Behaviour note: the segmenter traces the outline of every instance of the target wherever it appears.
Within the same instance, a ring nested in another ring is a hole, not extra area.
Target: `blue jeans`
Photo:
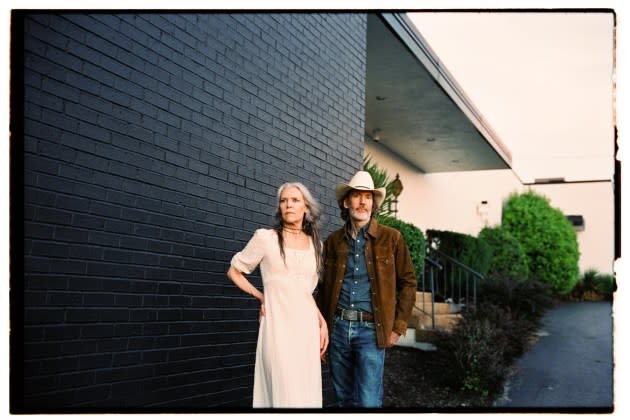
[[[378,348],[374,323],[365,321],[348,321],[335,317],[333,323],[329,349],[330,371],[339,407],[381,407],[383,396],[383,382],[385,349]]]

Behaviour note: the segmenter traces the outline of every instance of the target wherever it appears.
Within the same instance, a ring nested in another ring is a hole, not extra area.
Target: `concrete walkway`
[[[575,303],[562,303],[547,312],[543,318],[538,340],[530,350],[516,363],[514,373],[506,382],[504,395],[493,404],[500,411],[561,412],[613,412],[613,336],[612,304],[608,302],[577,302]]]

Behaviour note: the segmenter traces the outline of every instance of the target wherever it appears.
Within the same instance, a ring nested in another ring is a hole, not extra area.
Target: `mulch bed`
[[[406,409],[406,411],[431,412],[476,411],[487,411],[492,405],[492,400],[482,397],[475,393],[449,388],[438,383],[441,374],[439,366],[435,363],[436,359],[436,351],[424,351],[412,348],[397,346],[386,350],[384,382],[384,388],[383,409]]]

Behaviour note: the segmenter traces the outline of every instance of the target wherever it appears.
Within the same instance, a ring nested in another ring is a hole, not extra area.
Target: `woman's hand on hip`
[[[326,360],[326,353],[329,342],[329,338],[327,326],[326,322],[321,317],[319,326],[320,332],[320,359],[325,362]]]
[[[260,296],[256,298],[258,299],[260,303],[259,316],[259,322],[263,320],[262,319],[265,315],[264,295],[264,294],[260,293]]]

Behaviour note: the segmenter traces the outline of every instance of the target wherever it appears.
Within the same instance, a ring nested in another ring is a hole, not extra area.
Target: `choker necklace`
[[[292,228],[283,226],[283,230],[287,231],[287,232],[296,234],[301,232],[304,231],[300,228]]]

